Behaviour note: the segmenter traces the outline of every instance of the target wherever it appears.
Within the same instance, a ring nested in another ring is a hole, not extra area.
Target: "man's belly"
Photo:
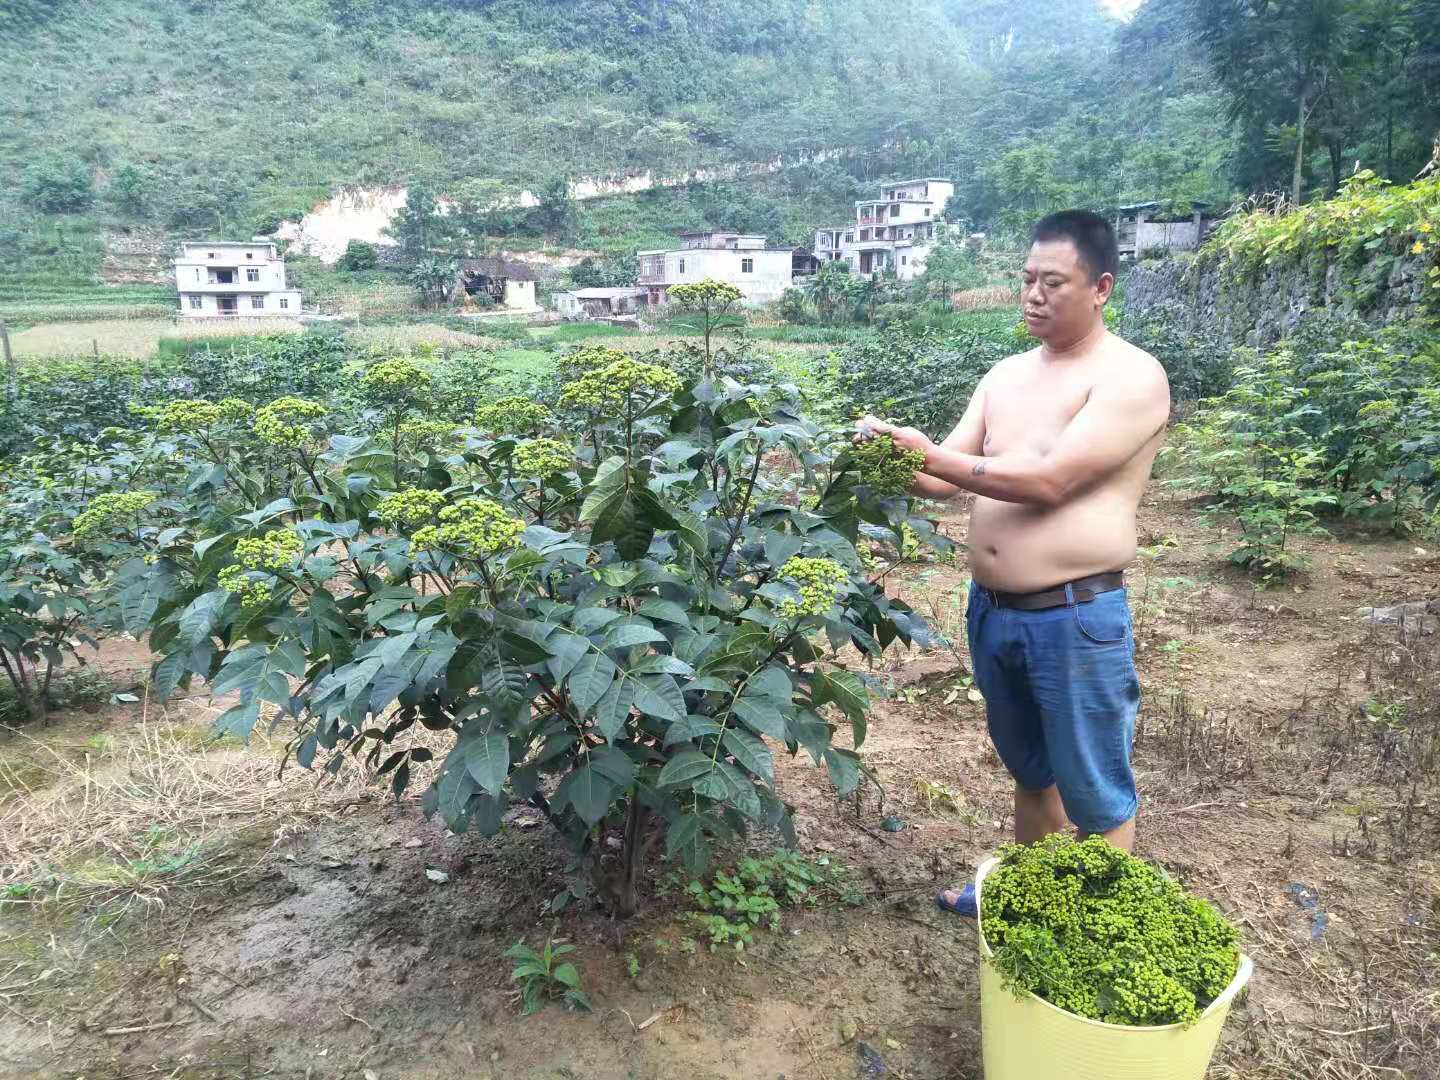
[[[1134,507],[1123,493],[1096,492],[1085,498],[1049,510],[977,497],[973,504],[967,540],[973,577],[981,585],[1008,592],[1033,592],[1084,576],[1125,568],[1133,558],[1136,550]]]

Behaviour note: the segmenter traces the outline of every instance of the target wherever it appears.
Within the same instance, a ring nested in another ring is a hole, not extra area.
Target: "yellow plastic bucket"
[[[1029,993],[1021,1000],[1003,987],[1001,976],[990,961],[991,950],[979,934],[983,1061],[985,1080],[1177,1080],[1203,1080],[1233,1000],[1249,980],[1254,965],[1243,954],[1233,981],[1193,1024],[1144,1027],[1112,1025],[1076,1016]],[[977,903],[981,896],[985,876],[999,864],[993,857],[980,866],[976,881]]]

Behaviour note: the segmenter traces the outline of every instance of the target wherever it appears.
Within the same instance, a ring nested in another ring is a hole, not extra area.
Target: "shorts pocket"
[[[1125,642],[1130,634],[1130,622],[1128,606],[1121,591],[1118,597],[1103,594],[1098,598],[1087,603],[1075,603],[1071,608],[1075,624],[1083,637],[1094,644],[1113,645]]]

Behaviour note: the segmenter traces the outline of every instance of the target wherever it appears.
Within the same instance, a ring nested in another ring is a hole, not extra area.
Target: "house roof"
[[[571,290],[570,294],[579,299],[608,299],[645,294],[648,290],[639,286],[629,286],[627,287],[599,287]]]
[[[524,263],[492,256],[460,258],[458,264],[461,271],[467,274],[477,274],[493,278],[505,278],[522,281],[537,281],[540,276],[535,269]]]
[[[265,247],[274,246],[275,241],[267,239],[265,240],[239,241],[182,241],[181,248],[196,248],[205,247],[209,248],[224,247]]]

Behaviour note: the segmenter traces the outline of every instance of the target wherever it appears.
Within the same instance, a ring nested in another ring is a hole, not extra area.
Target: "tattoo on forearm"
[[[987,461],[981,460],[972,468],[972,475],[977,476],[983,476],[986,472]]]

